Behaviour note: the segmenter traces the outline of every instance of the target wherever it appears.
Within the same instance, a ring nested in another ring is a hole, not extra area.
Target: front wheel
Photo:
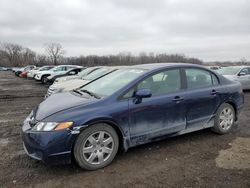
[[[106,166],[110,164],[113,160],[118,150],[119,144],[119,139],[115,130],[110,126],[106,124],[96,124],[89,127],[82,132],[78,137],[75,144],[74,149],[74,156],[79,166],[87,170],[94,170],[105,167]]]
[[[227,103],[225,103],[221,105],[217,111],[215,119],[215,124],[211,131],[213,131],[219,134],[224,134],[229,133],[233,126],[235,121],[235,111],[233,107],[229,104]]]
[[[47,77],[48,76],[42,76],[41,81],[43,84],[46,84],[48,80]]]

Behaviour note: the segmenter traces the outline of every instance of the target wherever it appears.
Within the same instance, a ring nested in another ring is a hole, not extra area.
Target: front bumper
[[[41,81],[41,77],[43,76],[39,75],[36,74],[34,78],[36,79],[34,80]]]
[[[24,149],[28,156],[29,156],[34,159],[42,161],[47,164],[67,164],[71,162],[71,150],[76,137],[77,136],[70,133],[72,131],[68,130],[55,131],[43,132],[37,132],[31,131],[27,124],[24,124],[22,130],[22,135],[23,145]]]

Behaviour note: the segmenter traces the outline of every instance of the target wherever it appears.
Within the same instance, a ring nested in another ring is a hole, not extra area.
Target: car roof
[[[81,68],[83,66],[75,65],[57,65],[56,67],[66,66],[67,67],[76,67],[79,68],[77,67]]]
[[[246,65],[239,65],[237,66],[227,66],[230,68],[241,68],[250,67],[250,66]],[[223,66],[223,68],[224,68],[224,67]]]
[[[200,67],[205,68],[205,67],[200,65],[187,63],[152,63],[150,64],[141,64],[132,66],[131,68],[139,68],[147,70],[153,70],[161,68],[180,67],[184,67],[188,66],[191,67],[189,66],[194,67]]]

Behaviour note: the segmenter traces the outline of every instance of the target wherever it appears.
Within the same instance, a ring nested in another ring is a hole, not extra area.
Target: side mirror
[[[137,104],[141,103],[143,97],[144,98],[149,98],[153,95],[152,94],[150,89],[141,89],[137,91],[136,90],[134,97],[135,95],[135,101],[134,99],[135,104]]]
[[[237,75],[240,76],[245,76],[247,74],[245,72],[241,72]]]
[[[140,98],[148,98],[152,96],[151,90],[149,89],[141,89],[139,90],[135,93],[135,97]]]

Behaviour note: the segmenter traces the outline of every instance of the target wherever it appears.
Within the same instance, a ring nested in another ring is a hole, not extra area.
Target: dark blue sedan
[[[84,169],[93,170],[101,168],[111,163],[117,153],[118,149],[126,150],[131,147],[150,142],[207,128],[211,128],[215,133],[224,134],[230,132],[243,106],[244,99],[240,83],[231,81],[204,67],[190,64],[172,63],[163,63],[159,64],[144,64],[118,70],[77,90],[65,93],[56,94],[48,98],[37,106],[26,119],[22,128],[22,136],[24,148],[29,156],[49,164],[68,163],[73,159]]]

